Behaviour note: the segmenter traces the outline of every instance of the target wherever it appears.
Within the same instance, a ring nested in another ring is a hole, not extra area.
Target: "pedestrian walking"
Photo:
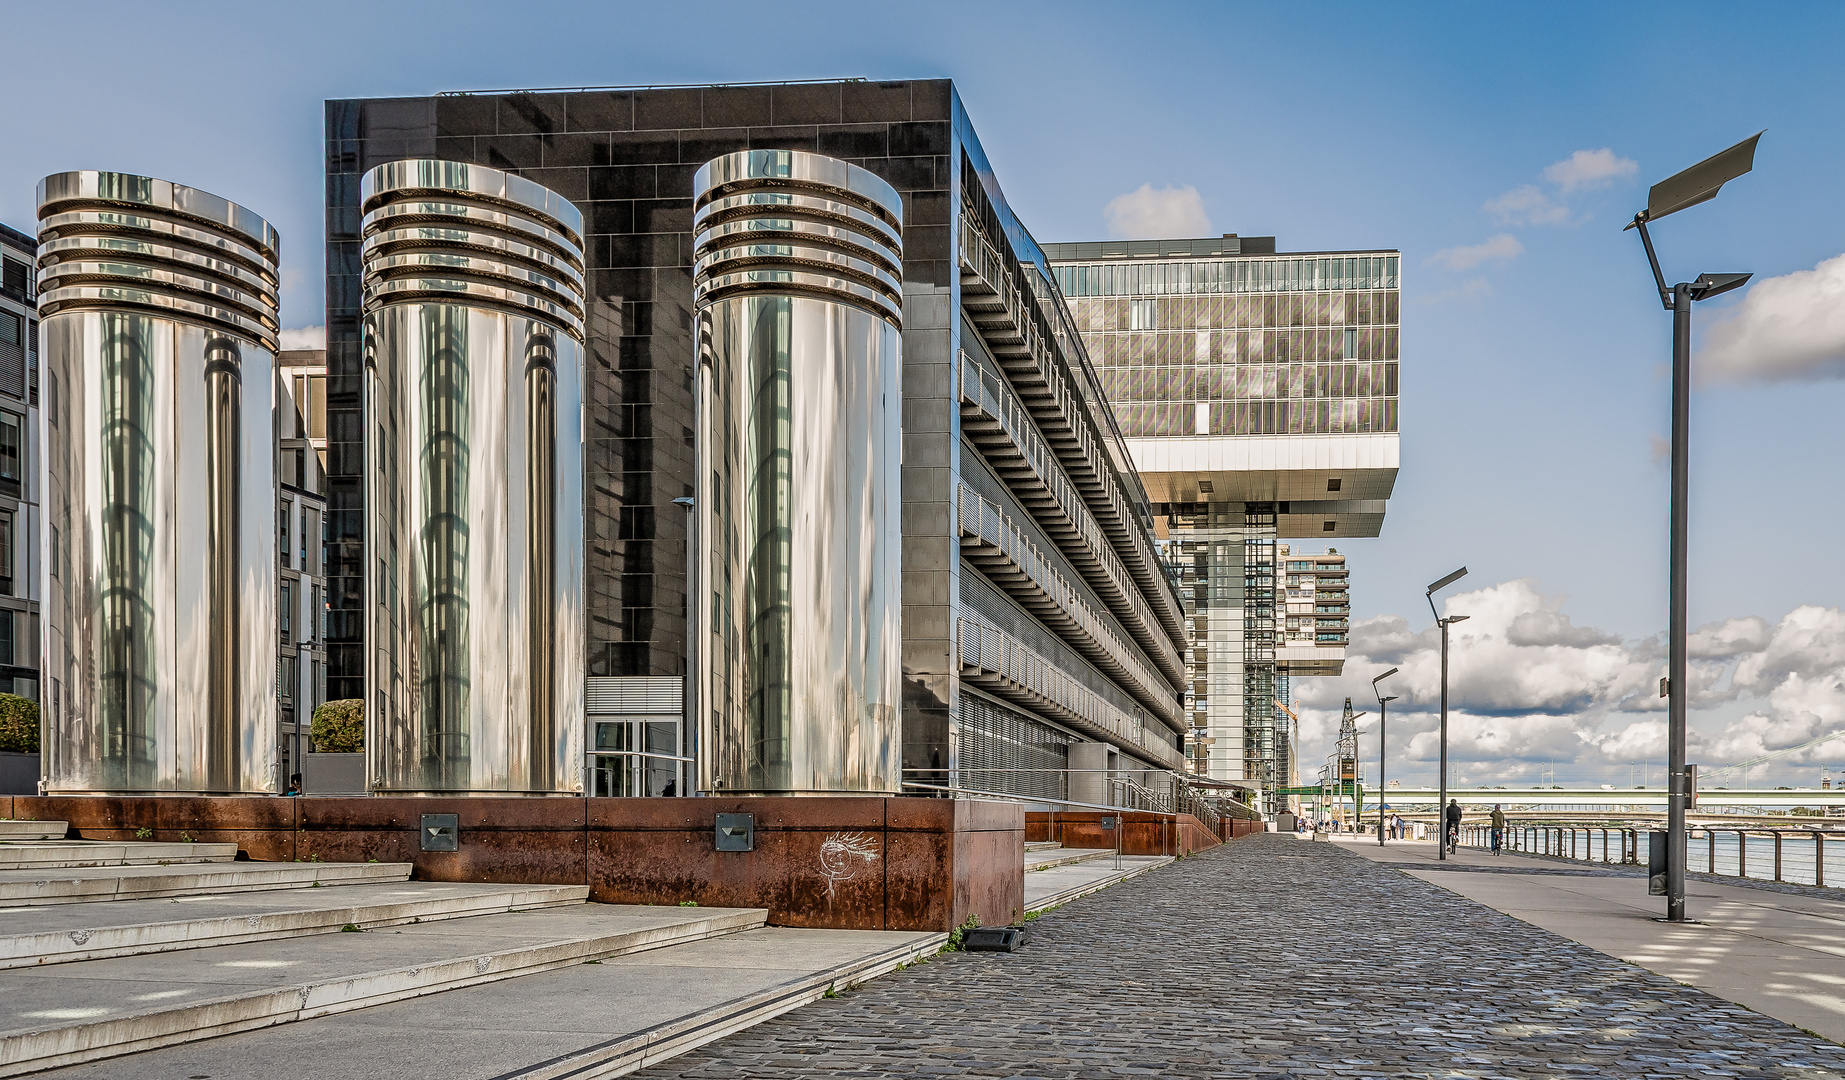
[[[1500,805],[1495,804],[1491,814],[1491,850],[1494,855],[1500,855],[1503,851],[1503,841],[1506,825],[1506,818]]]

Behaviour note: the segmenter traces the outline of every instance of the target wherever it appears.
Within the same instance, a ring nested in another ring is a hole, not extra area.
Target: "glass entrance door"
[[[638,718],[594,721],[594,738],[591,753],[592,795],[599,797],[669,797],[684,793],[684,760],[679,743],[680,720],[674,719]]]

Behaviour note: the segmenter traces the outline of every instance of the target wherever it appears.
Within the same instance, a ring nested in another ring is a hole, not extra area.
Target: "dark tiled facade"
[[[672,500],[690,494],[693,462],[691,187],[695,169],[720,154],[751,148],[801,149],[851,160],[890,181],[904,194],[906,281],[949,287],[950,83],[934,81],[758,86],[340,101],[326,103],[327,164],[330,561],[330,697],[362,697],[362,361],[360,323],[358,180],[373,166],[405,157],[432,156],[516,171],[570,199],[584,211],[591,288],[586,394],[588,629],[586,675],[679,675],[685,662],[685,514]]]
[[[585,215],[590,277],[586,394],[587,676],[679,676],[685,656],[685,514],[672,500],[693,493],[694,426],[691,199],[694,171],[715,156],[746,149],[796,149],[842,158],[885,178],[902,194],[904,218],[903,441],[903,636],[905,765],[908,770],[950,768],[972,740],[987,740],[979,760],[1058,761],[1070,739],[1112,741],[1155,766],[1180,760],[1177,729],[1152,717],[1175,712],[1180,679],[1135,697],[1082,654],[962,557],[970,491],[1021,523],[1033,514],[963,433],[969,363],[1003,383],[1001,354],[1030,367],[1020,388],[1041,418],[1070,476],[1086,476],[1099,514],[1112,505],[1113,541],[1061,532],[1057,541],[1094,576],[1100,555],[1128,561],[1151,549],[1139,482],[1111,464],[1126,459],[1105,408],[1090,407],[1099,390],[1030,234],[1013,217],[951,83],[933,80],[507,94],[327,102],[327,117],[330,698],[363,694],[362,371],[360,315],[358,179],[377,164],[414,155],[466,161],[520,173],[574,201]],[[1166,629],[1128,609],[1177,608],[1176,596],[1157,570],[1126,598],[1104,601],[1083,585],[1085,601],[1144,670],[1148,651],[1183,649],[1177,615]],[[1065,673],[1062,704],[1043,696],[1053,679],[1028,688],[984,670],[964,680],[969,620],[1031,649]],[[974,279],[986,309],[980,330],[963,306],[963,283]],[[987,258],[977,272],[962,238],[976,237]]]

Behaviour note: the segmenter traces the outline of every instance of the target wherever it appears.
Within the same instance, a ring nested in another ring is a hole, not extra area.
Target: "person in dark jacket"
[[[1457,799],[1451,799],[1444,813],[1446,842],[1449,847],[1449,853],[1454,854],[1458,841],[1458,836],[1462,819],[1462,810]]]
[[[1502,854],[1507,819],[1500,805],[1496,803],[1491,814],[1491,849],[1493,854],[1497,855]]]

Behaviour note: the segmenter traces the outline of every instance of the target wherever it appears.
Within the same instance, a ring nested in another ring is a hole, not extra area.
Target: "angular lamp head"
[[[1647,208],[1635,220],[1649,222],[1713,198],[1725,183],[1752,170],[1757,141],[1763,133],[1759,133],[1655,185],[1650,189]]]
[[[1752,278],[1752,274],[1747,273],[1737,274],[1713,274],[1707,273],[1701,275],[1692,285],[1692,295],[1694,300],[1703,300],[1739,288]]]
[[[1398,673],[1399,669],[1394,667],[1372,679],[1374,686],[1382,680]]]
[[[1427,592],[1432,595],[1432,593],[1439,590],[1466,575],[1468,571],[1466,567],[1462,568],[1444,577],[1438,581],[1428,586]]]

